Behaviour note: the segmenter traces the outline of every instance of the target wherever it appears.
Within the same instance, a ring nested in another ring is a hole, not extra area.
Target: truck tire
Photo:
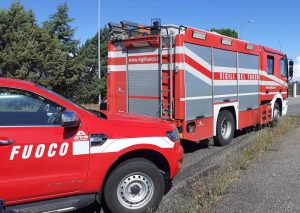
[[[218,117],[216,129],[216,136],[214,137],[214,141],[215,145],[220,146],[224,146],[230,144],[230,143],[232,140],[234,134],[235,128],[235,123],[234,118],[231,112],[227,110],[224,110],[220,112]]]
[[[279,120],[281,115],[279,103],[278,105],[278,102],[275,102],[274,107],[273,113],[272,118],[273,116],[272,121],[272,125],[275,126]]]
[[[150,161],[142,158],[134,158],[124,162],[117,166],[109,176],[105,184],[104,189],[104,198],[107,205],[111,212],[118,213],[131,213],[154,212],[157,208],[164,194],[165,188],[165,184],[163,175],[157,166]]]

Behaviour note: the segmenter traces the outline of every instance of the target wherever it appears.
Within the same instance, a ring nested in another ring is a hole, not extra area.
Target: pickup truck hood
[[[116,125],[121,126],[135,126],[149,128],[165,128],[169,129],[172,125],[168,122],[164,120],[144,115],[137,114],[119,113],[115,113],[107,111],[100,111],[103,113],[107,116],[107,120]]]

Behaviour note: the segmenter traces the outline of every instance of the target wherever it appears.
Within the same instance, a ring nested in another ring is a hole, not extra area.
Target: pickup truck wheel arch
[[[165,190],[165,185],[163,175],[157,166],[152,162],[146,159],[142,158],[133,158],[123,162],[116,167],[109,176],[107,180],[104,185],[103,192],[103,197],[108,208],[113,212],[119,213],[132,212],[140,213],[145,212],[149,209],[155,210],[158,206],[164,194]]]
[[[102,203],[103,199],[102,200],[103,188],[109,176],[114,170],[117,166],[126,161],[135,158],[142,158],[150,161],[156,165],[162,172],[164,175],[166,187],[167,186],[169,187],[165,189],[168,190],[170,186],[169,177],[170,179],[170,168],[169,164],[167,160],[163,155],[156,151],[147,149],[140,149],[138,150],[134,150],[125,154],[120,156],[111,166],[107,173],[99,191],[97,194],[96,199],[98,203]]]

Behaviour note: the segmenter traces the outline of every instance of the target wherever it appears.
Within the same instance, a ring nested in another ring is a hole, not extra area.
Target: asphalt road
[[[289,98],[288,101],[288,115],[300,115],[300,97],[295,97],[297,98]]]
[[[256,162],[249,168],[237,183],[232,186],[228,193],[224,196],[222,201],[214,208],[212,212],[220,213],[233,212],[296,212],[300,212],[300,159],[300,128],[297,128],[283,138],[280,147],[276,147],[267,152]],[[289,115],[300,115],[300,97],[295,98],[290,98],[288,103],[289,107],[288,112]]]
[[[300,212],[300,158],[300,127],[283,137],[281,143],[280,147],[272,148],[265,152],[258,161],[253,164],[229,190],[227,194],[223,198],[211,211],[217,213],[241,212],[245,213],[250,212]],[[300,98],[289,98],[289,108],[288,115],[300,115]]]
[[[211,211],[217,213],[224,213],[241,212],[245,213],[260,212],[300,212],[300,153],[300,127],[283,137],[283,140],[281,146],[270,151],[265,152],[260,159],[251,166],[240,179],[240,180],[233,185],[229,191],[223,198],[223,200]]]

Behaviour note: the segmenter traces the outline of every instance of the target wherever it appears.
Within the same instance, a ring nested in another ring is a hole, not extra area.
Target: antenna
[[[281,41],[279,40],[280,51],[282,52],[282,50]]]

